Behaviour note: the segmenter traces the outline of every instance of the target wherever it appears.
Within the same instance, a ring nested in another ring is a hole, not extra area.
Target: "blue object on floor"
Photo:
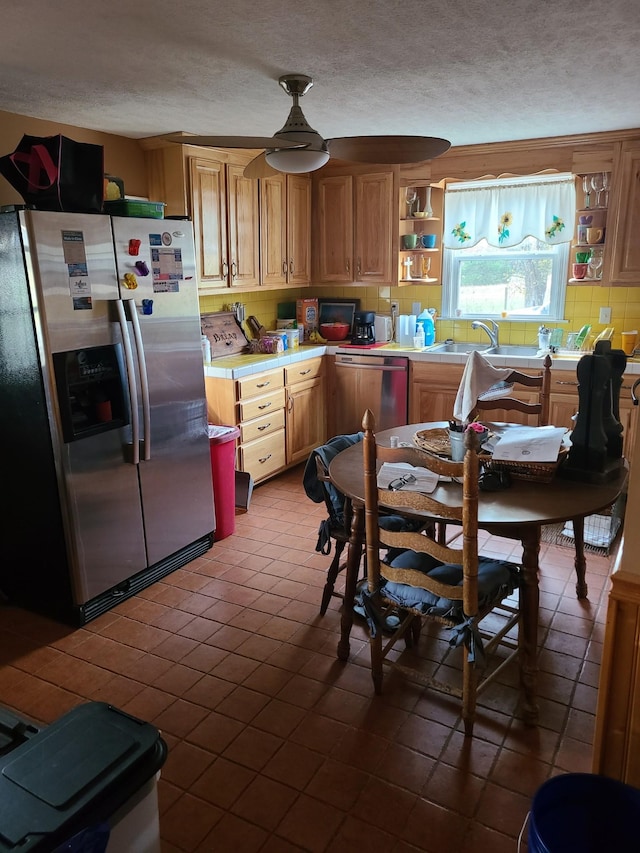
[[[621,853],[638,850],[638,834],[640,823],[640,790],[619,781],[598,774],[576,773],[557,776],[546,781],[534,795],[529,820],[528,853],[601,853],[606,850]]]

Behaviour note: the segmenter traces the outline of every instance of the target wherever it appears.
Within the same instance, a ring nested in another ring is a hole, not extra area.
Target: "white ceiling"
[[[635,0],[465,0],[313,0],[111,0],[0,0],[0,110],[138,138],[180,130],[203,134],[271,135],[283,125],[292,102],[275,81],[281,74],[294,72],[312,75],[316,84],[301,102],[309,123],[325,137],[400,133],[441,136],[458,145],[640,127],[640,14]]]

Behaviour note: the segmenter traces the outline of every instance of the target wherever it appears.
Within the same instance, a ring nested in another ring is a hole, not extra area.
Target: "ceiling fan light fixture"
[[[325,150],[301,149],[273,149],[266,152],[265,158],[269,166],[279,171],[287,173],[302,173],[314,171],[325,165],[329,159],[329,152]]]

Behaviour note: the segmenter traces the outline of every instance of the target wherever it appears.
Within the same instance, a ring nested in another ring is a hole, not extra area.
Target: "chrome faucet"
[[[492,327],[491,329],[483,322],[475,320],[470,324],[472,329],[482,328],[488,334],[490,341],[491,348],[499,348],[499,326],[494,320],[489,320]]]

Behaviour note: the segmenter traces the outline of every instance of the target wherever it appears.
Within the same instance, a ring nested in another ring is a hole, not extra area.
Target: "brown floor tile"
[[[606,611],[610,557],[587,553],[588,600],[576,600],[572,548],[544,543],[541,549],[539,689],[540,725],[527,728],[514,713],[518,696],[518,672],[509,670],[480,699],[473,740],[462,736],[459,700],[424,689],[395,672],[385,676],[383,695],[376,695],[371,681],[368,636],[364,620],[354,619],[349,663],[336,660],[342,601],[333,597],[323,618],[318,611],[330,558],[315,552],[318,525],[327,512],[304,495],[301,466],[255,488],[249,512],[236,514],[236,533],[213,546],[210,551],[78,630],[14,607],[3,607],[0,629],[0,695],[2,704],[39,723],[48,724],[82,701],[106,701],[159,727],[170,751],[158,785],[162,853],[207,853],[217,849],[244,853],[438,853],[512,852],[535,791],[547,777],[566,772],[589,772]],[[412,653],[433,670],[448,649],[446,638],[428,631]],[[484,534],[485,552],[517,559],[521,548],[516,543]],[[450,671],[456,658],[448,656],[445,666]],[[345,586],[342,573],[335,589]]]

